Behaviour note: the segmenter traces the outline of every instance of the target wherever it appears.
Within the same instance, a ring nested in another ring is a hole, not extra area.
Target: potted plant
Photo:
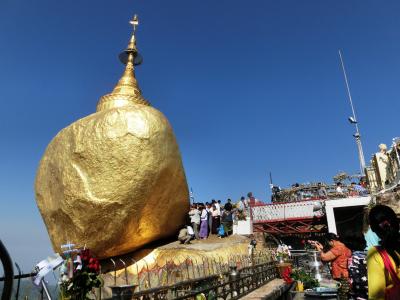
[[[301,291],[301,286],[303,290],[307,289],[311,289],[319,286],[319,282],[305,271],[306,270],[300,269],[294,269],[291,275],[291,276],[298,284],[298,290]]]
[[[275,258],[280,264],[288,261],[291,255],[290,250],[291,247],[286,245],[287,244],[280,244],[275,251]]]

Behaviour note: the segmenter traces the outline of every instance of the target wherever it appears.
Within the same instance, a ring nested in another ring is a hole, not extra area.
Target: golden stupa
[[[136,48],[135,29],[138,22],[136,17],[130,22],[134,28],[132,37],[127,48],[124,52],[126,67],[123,75],[112,92],[100,98],[96,112],[73,123],[59,132],[48,146],[38,168],[35,185],[37,203],[45,223],[55,251],[60,253],[60,246],[68,241],[90,248],[98,257],[103,258],[119,255],[133,251],[150,242],[175,234],[185,220],[189,204],[188,190],[179,150],[172,128],[163,114],[154,108],[143,98],[134,74],[134,68],[140,57]]]

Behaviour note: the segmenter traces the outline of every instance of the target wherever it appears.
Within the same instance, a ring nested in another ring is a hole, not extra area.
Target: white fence
[[[275,204],[271,204],[259,206],[252,207],[252,214],[253,222],[274,221],[307,218],[320,217],[324,215],[323,208],[323,200],[317,200],[315,201],[304,201],[287,203]]]

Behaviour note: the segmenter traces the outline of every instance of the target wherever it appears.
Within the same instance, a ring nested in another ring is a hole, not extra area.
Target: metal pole
[[[130,258],[136,266],[137,274],[138,290],[139,292],[140,290],[140,281],[139,272],[139,268],[137,262],[134,258]]]
[[[274,197],[273,188],[272,172],[269,172],[270,185],[269,185],[272,197],[271,195],[271,202]],[[268,194],[267,195],[268,197]]]
[[[365,171],[365,160],[362,145],[361,141],[361,137],[358,132],[355,136],[356,142],[358,149],[360,161],[360,169],[362,175]],[[356,123],[357,131],[358,131],[358,128]]]
[[[364,173],[365,167],[365,160],[361,141],[361,137],[355,112],[349,85],[344,63],[341,51],[339,48],[339,55],[341,63],[342,70],[344,75],[345,82],[348,96],[352,111],[352,115],[356,129],[356,134],[354,135],[358,149],[359,158],[360,164],[360,168],[361,174]]]
[[[20,284],[21,278],[18,278],[17,285],[17,287],[15,299],[18,300],[19,296]],[[22,273],[20,268],[18,264],[15,261],[15,265],[18,271],[18,275],[21,276]]]
[[[115,262],[111,257],[110,260],[112,262],[114,269],[114,286],[118,285],[116,283],[117,279],[116,270],[116,264]]]
[[[43,278],[41,281],[42,286],[48,300],[52,300],[52,299],[49,292],[45,282]]]
[[[119,259],[122,263],[124,267],[125,275],[125,280],[127,286],[128,284],[128,275],[126,263],[121,259]]]
[[[11,299],[12,290],[13,286],[13,280],[14,274],[13,270],[12,261],[6,248],[0,239],[0,259],[3,267],[4,275],[4,279],[5,277],[4,283],[1,300],[7,300]]]
[[[192,187],[190,189],[190,196],[191,204],[194,204],[194,199],[195,201],[194,197],[194,193]]]

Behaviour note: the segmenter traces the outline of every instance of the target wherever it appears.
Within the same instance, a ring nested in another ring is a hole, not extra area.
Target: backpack
[[[218,235],[221,236],[225,236],[225,232],[224,227],[223,225],[220,225],[218,229]]]

